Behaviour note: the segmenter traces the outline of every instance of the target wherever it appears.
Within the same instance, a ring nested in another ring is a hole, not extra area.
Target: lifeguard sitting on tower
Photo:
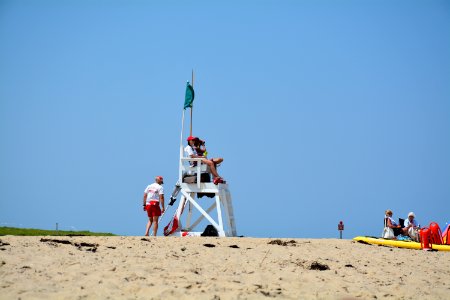
[[[220,183],[226,182],[220,176],[217,171],[216,166],[222,162],[223,162],[223,158],[217,158],[207,159],[206,155],[207,153],[204,147],[204,142],[197,137],[190,136],[187,138],[188,144],[184,149],[188,157],[193,158],[203,158],[201,162],[208,166],[214,178],[213,183],[216,185]]]

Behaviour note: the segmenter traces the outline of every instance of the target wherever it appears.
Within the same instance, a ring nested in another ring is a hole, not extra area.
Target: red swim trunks
[[[161,211],[160,207],[159,202],[151,202],[151,204],[146,205],[145,209],[146,209],[149,218],[150,217],[157,217],[161,216]]]

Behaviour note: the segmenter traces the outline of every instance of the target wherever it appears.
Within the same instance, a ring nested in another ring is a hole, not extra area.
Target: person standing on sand
[[[147,186],[144,192],[143,201],[143,210],[146,211],[149,219],[146,228],[145,236],[149,236],[149,232],[152,225],[154,224],[153,231],[153,236],[157,236],[158,225],[158,221],[161,214],[165,211],[164,200],[163,179],[162,175],[155,178],[155,182]]]

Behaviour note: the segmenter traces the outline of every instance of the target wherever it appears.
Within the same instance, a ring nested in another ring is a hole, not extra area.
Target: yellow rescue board
[[[415,249],[421,250],[421,244],[417,242],[409,241],[402,241],[386,239],[361,236],[356,236],[358,237],[353,238],[353,240],[360,242],[377,245],[380,245],[396,247],[402,248]],[[433,250],[444,251],[450,251],[450,245],[437,245],[433,244],[431,246]]]

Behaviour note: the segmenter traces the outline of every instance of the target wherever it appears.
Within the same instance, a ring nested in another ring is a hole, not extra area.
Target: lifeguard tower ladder
[[[200,236],[203,231],[195,231],[197,226],[205,219],[216,228],[219,237],[233,237],[237,235],[231,196],[227,183],[220,183],[216,185],[212,182],[202,182],[202,179],[211,177],[208,171],[208,166],[201,162],[202,158],[195,158],[183,157],[183,149],[180,145],[180,152],[179,175],[178,182],[172,195],[171,201],[175,200],[179,192],[182,194],[181,199],[174,217],[178,223],[178,229],[170,235],[193,236]],[[196,220],[191,223],[193,213],[192,208],[197,209],[200,215]],[[181,218],[187,206],[188,210],[184,225]],[[200,203],[207,207],[209,205],[205,210]],[[199,199],[202,194],[206,196]],[[211,214],[215,210],[216,214]],[[210,197],[213,197],[212,202]],[[215,219],[214,215],[218,216]]]

